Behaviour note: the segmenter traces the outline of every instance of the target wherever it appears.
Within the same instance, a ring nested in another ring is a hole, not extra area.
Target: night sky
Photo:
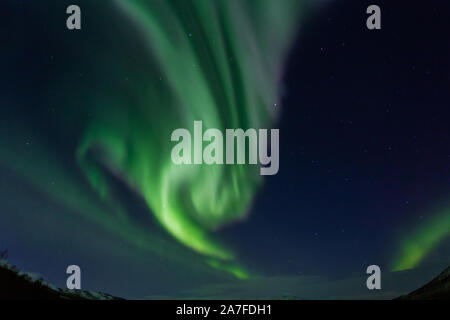
[[[216,19],[211,18],[208,7],[174,0],[158,6],[159,1],[51,1],[3,0],[0,6],[0,215],[0,250],[7,249],[10,261],[22,270],[39,274],[52,283],[64,288],[68,264],[81,266],[83,289],[107,292],[124,298],[271,298],[288,294],[306,298],[391,298],[421,286],[450,264],[450,91],[448,2],[357,1],[264,1],[218,2]],[[276,176],[259,177],[250,166],[175,170],[170,164],[170,131],[199,119],[217,128],[280,128],[280,170]],[[383,271],[383,290],[371,293],[365,288],[366,268],[376,263]],[[67,5],[78,4],[82,10],[82,31],[68,31],[65,26]],[[366,8],[375,3],[382,9],[382,30],[369,31],[366,27]]]

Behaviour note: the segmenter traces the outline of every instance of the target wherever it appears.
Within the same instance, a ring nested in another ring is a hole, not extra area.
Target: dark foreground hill
[[[403,300],[450,300],[450,267],[449,267],[427,284],[420,288],[414,291],[407,295],[400,297],[396,299]]]
[[[13,300],[22,299],[57,300],[122,300],[122,299],[103,293],[80,290],[70,290],[57,288],[30,274],[21,272],[3,260],[0,260],[0,300],[9,299]],[[450,267],[449,267],[427,284],[407,295],[396,298],[399,300],[450,300]],[[281,299],[294,300],[298,300],[298,297],[284,297]]]
[[[60,300],[118,300],[120,299],[107,294],[80,290],[70,290],[57,288],[45,282],[41,279],[34,279],[33,275],[21,272],[3,260],[0,260],[0,300],[8,299],[15,300],[19,299]]]

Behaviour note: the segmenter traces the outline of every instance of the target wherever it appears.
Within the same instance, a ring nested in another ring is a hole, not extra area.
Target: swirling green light
[[[299,10],[298,1],[286,1],[281,5],[274,5],[273,1],[129,1],[117,1],[118,6],[136,23],[148,45],[149,53],[157,62],[158,70],[146,70],[145,85],[149,87],[144,97],[139,97],[137,106],[123,106],[115,111],[123,116],[111,119],[109,110],[92,123],[77,153],[79,161],[94,187],[104,196],[108,187],[101,174],[98,165],[108,167],[121,174],[127,182],[139,191],[160,224],[173,236],[187,246],[202,254],[221,259],[233,259],[232,253],[213,239],[209,233],[223,225],[244,218],[254,194],[261,182],[256,169],[250,166],[232,166],[224,167],[202,165],[189,167],[176,166],[171,162],[169,138],[172,130],[182,127],[191,127],[194,120],[202,119],[206,128],[251,128],[270,127],[276,116],[274,105],[278,100],[278,89],[277,84],[284,54],[292,36]],[[93,165],[88,165],[85,155],[94,148],[101,149],[105,155]],[[161,81],[168,90],[162,93],[154,91]],[[123,125],[127,118],[134,125]]]
[[[83,24],[83,40],[90,53],[76,55],[81,66],[92,66],[84,84],[74,83],[70,72],[58,73],[43,86],[40,104],[57,106],[58,113],[49,116],[58,132],[50,134],[65,135],[78,142],[70,154],[69,163],[77,165],[81,172],[73,172],[73,166],[65,165],[68,156],[52,149],[46,140],[26,132],[26,125],[17,125],[17,135],[7,128],[0,128],[2,136],[8,136],[9,141],[0,146],[0,161],[42,192],[82,216],[121,236],[137,246],[165,255],[178,250],[132,219],[129,210],[111,181],[112,176],[144,200],[149,212],[162,228],[180,243],[206,257],[205,264],[244,279],[249,274],[231,262],[236,257],[231,250],[214,237],[214,232],[224,226],[245,218],[255,194],[262,183],[258,167],[246,165],[224,166],[175,166],[171,160],[171,132],[178,128],[192,128],[194,120],[202,120],[205,128],[271,128],[276,124],[279,102],[278,92],[284,58],[296,32],[302,1],[244,0],[114,0],[114,13],[126,18],[119,20],[126,23],[121,30],[133,31],[134,46],[140,49],[127,52],[117,44],[125,35],[112,36],[107,30],[108,24],[101,21]],[[64,37],[61,41],[62,52],[73,52],[72,42]],[[24,148],[17,147],[33,135],[33,144]],[[105,39],[90,37],[91,33],[106,35]],[[88,4],[82,10],[95,10],[95,4]],[[56,188],[49,184],[49,176],[60,187]],[[98,4],[100,13],[106,4]],[[127,79],[120,83],[116,78]]]

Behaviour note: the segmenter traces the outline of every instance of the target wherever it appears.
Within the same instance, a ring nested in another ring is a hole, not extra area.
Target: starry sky
[[[369,2],[339,1],[201,1],[112,0],[101,3],[84,0],[76,1],[82,10],[82,31],[68,31],[65,26],[67,6],[76,2],[48,0],[44,2],[5,0],[0,5],[0,64],[3,70],[0,91],[0,249],[8,249],[10,261],[23,270],[41,274],[48,281],[64,287],[66,266],[77,263],[82,269],[82,289],[101,291],[128,298],[271,298],[287,294],[308,298],[390,298],[416,288],[435,276],[450,263],[450,215],[449,44],[443,31],[449,29],[447,1],[433,1],[427,5],[378,2],[382,10],[382,30],[370,31],[365,27]],[[176,167],[170,160],[170,134],[175,128],[192,126],[193,120],[203,120],[208,128],[280,128],[280,170],[276,176],[261,177],[256,166],[218,166]],[[387,278],[380,293],[365,290],[365,269],[372,264],[379,265]]]

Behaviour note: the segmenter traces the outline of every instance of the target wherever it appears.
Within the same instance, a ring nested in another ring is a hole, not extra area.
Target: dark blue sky
[[[377,1],[382,10],[382,30],[367,31],[365,10],[371,1],[330,1],[303,21],[298,37],[286,63],[281,102],[276,107],[281,108],[280,131],[280,172],[275,176],[267,177],[246,220],[220,230],[219,238],[236,249],[241,262],[261,277],[248,282],[237,282],[218,273],[206,271],[193,254],[187,254],[189,266],[149,255],[142,250],[128,247],[124,242],[99,228],[71,218],[70,210],[50,201],[7,168],[0,167],[0,249],[7,248],[12,262],[24,270],[39,273],[56,285],[65,286],[65,266],[75,262],[83,268],[83,288],[103,291],[126,297],[195,295],[256,296],[264,283],[264,295],[280,295],[292,282],[301,287],[298,293],[307,296],[310,285],[311,297],[328,298],[325,279],[344,279],[343,283],[333,282],[334,293],[339,297],[349,297],[368,265],[377,264],[387,271],[399,254],[398,247],[404,244],[403,236],[423,226],[440,210],[449,210],[450,178],[449,41],[446,33],[449,29],[448,1],[415,2]],[[16,127],[9,119],[19,118],[39,131],[54,131],[52,120],[45,111],[50,107],[37,102],[46,82],[52,81],[57,69],[76,74],[76,79],[67,85],[81,86],[85,80],[81,76],[91,70],[75,55],[58,46],[64,31],[53,28],[61,23],[55,16],[68,2],[61,1],[37,11],[30,1],[7,1],[5,10],[0,10],[0,38],[6,49],[0,51],[1,63],[5,66],[0,88],[1,125],[3,129]],[[433,274],[449,264],[450,242],[448,236],[429,251],[414,273],[398,276],[391,274],[390,293],[410,289],[428,280]],[[70,157],[75,141],[65,136],[56,136],[49,146]],[[123,194],[124,200],[136,212],[145,212],[144,205],[131,194]],[[108,22],[124,22],[119,18],[111,18],[114,12],[109,5],[96,11],[91,3],[89,8],[104,15]],[[75,36],[74,43],[87,36],[95,38],[98,34],[88,32]],[[11,62],[24,61],[15,69],[11,69]],[[41,239],[41,235],[50,233],[52,240]],[[177,244],[172,244],[175,250],[184,250]],[[10,139],[8,135],[2,135],[0,141]],[[408,283],[408,275],[418,277]],[[47,24],[38,23],[44,18],[49,20]],[[364,296],[362,288],[355,295]],[[68,125],[74,132],[76,124]]]
[[[447,201],[450,190],[449,69],[449,44],[441,35],[450,26],[444,13],[449,5],[441,0],[426,4],[379,2],[382,12],[382,30],[370,31],[364,28],[366,2],[337,1],[311,18],[303,26],[286,68],[284,97],[282,106],[280,172],[276,177],[269,177],[249,220],[229,231],[231,238],[238,238],[244,245],[246,254],[254,255],[273,273],[335,273],[356,272],[373,263],[388,267],[395,257],[395,246],[401,233],[412,226],[419,226],[432,214],[436,207]],[[432,258],[448,259],[448,242],[447,248]]]

